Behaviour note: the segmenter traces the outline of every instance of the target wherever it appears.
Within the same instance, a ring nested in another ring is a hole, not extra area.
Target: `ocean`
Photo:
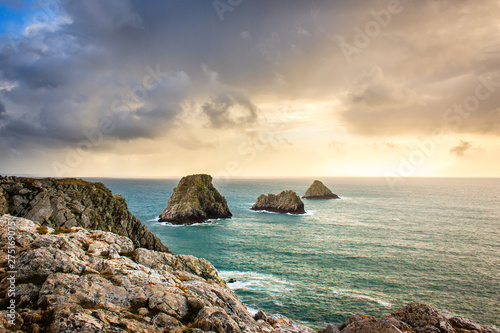
[[[323,329],[327,323],[341,324],[352,314],[361,313],[378,316],[389,313],[410,302],[431,304],[447,315],[459,315],[485,325],[500,327],[500,179],[409,178],[391,188],[383,178],[325,178],[319,179],[343,199],[322,201],[304,200],[307,213],[301,216],[251,211],[250,207],[259,195],[292,189],[302,196],[314,179],[247,179],[215,182],[215,186],[227,200],[234,218],[189,226],[171,226],[156,221],[179,180],[89,179],[102,182],[114,192],[124,195],[132,212],[176,254],[187,254],[208,259],[226,280],[233,278],[238,281],[229,285],[250,309],[261,309],[268,314],[279,313],[316,329]]]

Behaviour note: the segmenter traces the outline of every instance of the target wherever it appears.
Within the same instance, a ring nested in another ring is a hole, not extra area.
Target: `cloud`
[[[401,142],[393,137],[429,135],[439,128],[453,133],[500,137],[500,51],[499,8],[497,0],[471,1],[434,1],[404,2],[404,9],[348,63],[334,36],[340,36],[353,44],[356,26],[362,28],[374,18],[371,13],[386,9],[385,1],[333,1],[327,2],[294,0],[265,2],[240,6],[227,13],[222,24],[211,2],[169,1],[112,0],[108,1],[89,0],[85,1],[60,1],[46,24],[13,24],[24,29],[14,36],[5,35],[0,38],[0,97],[4,110],[0,109],[0,155],[14,158],[28,152],[64,152],[67,146],[73,147],[86,136],[82,133],[96,128],[102,119],[110,119],[115,129],[105,137],[105,143],[99,148],[111,154],[149,142],[174,143],[176,149],[190,151],[230,146],[235,130],[244,136],[262,133],[278,107],[310,106],[286,115],[283,125],[296,147],[305,135],[319,131],[330,139],[339,133],[348,137],[371,136],[382,142]],[[489,97],[482,97],[472,111],[465,110],[464,104],[476,95],[477,87],[485,78],[490,84],[480,90]],[[21,6],[17,14],[25,10],[27,23],[36,8]],[[164,79],[152,88],[151,70]],[[340,152],[343,148],[340,142],[329,147]],[[10,7],[22,5],[21,1],[9,0]],[[273,142],[287,143],[273,133]],[[394,149],[379,143],[379,150]],[[192,124],[183,124],[180,118],[189,120]],[[197,133],[190,142],[188,133]],[[186,137],[179,136],[185,128]]]
[[[210,102],[207,102],[202,105],[202,112],[208,117],[209,123],[212,128],[238,128],[254,124],[258,117],[258,110],[257,108],[244,93],[236,91],[224,91],[226,92],[221,92],[212,98]]]
[[[456,146],[455,146],[450,149],[450,153],[456,154],[456,155],[460,157],[464,156],[467,152],[471,150],[472,146],[472,144],[471,143],[466,141],[460,140],[460,143]]]
[[[5,106],[1,100],[0,103],[0,120],[5,119],[6,117],[6,111]]]
[[[345,153],[345,148],[346,144],[345,142],[337,141],[332,141],[328,143],[328,148],[329,150],[333,150],[340,154],[343,153]]]

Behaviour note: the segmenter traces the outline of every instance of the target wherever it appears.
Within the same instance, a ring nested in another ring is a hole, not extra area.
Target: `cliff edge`
[[[122,236],[129,237],[133,242],[135,247],[140,247],[165,252],[171,251],[137,219],[128,209],[125,199],[119,194],[114,195],[104,184],[89,182],[78,179],[56,179],[50,178],[38,179],[19,177],[0,177],[0,215],[7,213],[11,215],[25,218],[56,229],[67,230],[73,227],[80,227],[90,230],[97,230],[110,231]]]

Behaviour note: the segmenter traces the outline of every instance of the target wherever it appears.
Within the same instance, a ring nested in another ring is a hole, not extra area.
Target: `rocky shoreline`
[[[207,332],[260,333],[312,333],[316,331],[278,314],[268,316],[261,311],[253,316],[208,261],[190,256],[172,254],[156,237],[157,243],[146,236],[149,231],[128,211],[124,199],[113,195],[104,185],[76,180],[35,180],[27,178],[1,177],[0,182],[0,324],[0,333],[13,332],[37,333],[42,332],[151,332],[200,333]],[[448,318],[431,306],[423,304],[411,304],[378,319],[367,315],[355,314],[340,326],[328,325],[321,333],[398,333],[402,332],[425,333],[499,333],[457,316]],[[15,295],[9,293],[14,268]],[[9,266],[10,254],[15,253],[15,268]],[[133,230],[140,230],[147,241],[142,241]],[[14,313],[6,309],[13,299],[15,306]],[[32,219],[12,216],[12,212],[28,216]],[[139,223],[132,229],[125,227],[135,222]],[[95,230],[93,226],[99,226],[102,230]],[[119,235],[120,231],[132,235]]]

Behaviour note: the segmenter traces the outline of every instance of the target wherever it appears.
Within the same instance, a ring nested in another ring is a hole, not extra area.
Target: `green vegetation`
[[[48,229],[44,226],[42,225],[37,228],[37,232],[42,235],[46,234],[48,233]]]

